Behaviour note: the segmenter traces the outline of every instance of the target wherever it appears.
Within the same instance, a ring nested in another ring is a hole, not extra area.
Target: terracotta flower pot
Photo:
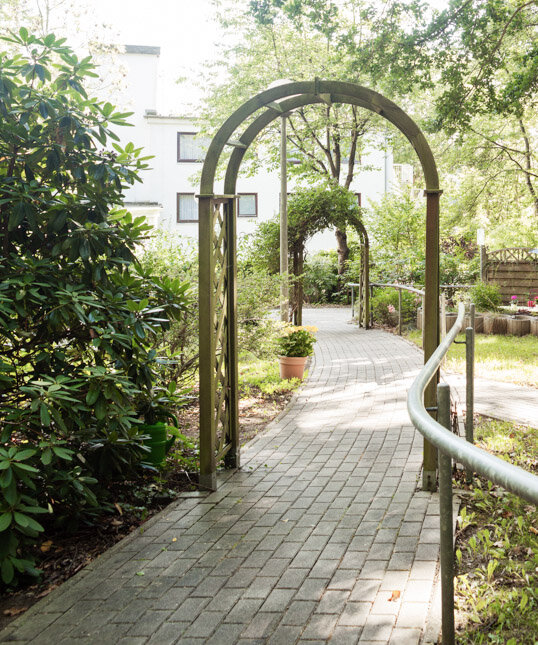
[[[308,357],[295,357],[279,356],[280,374],[281,379],[286,379],[297,378],[301,380],[303,379],[305,365]]]

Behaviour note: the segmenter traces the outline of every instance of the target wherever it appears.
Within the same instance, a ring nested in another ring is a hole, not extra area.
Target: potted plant
[[[150,396],[140,398],[138,407],[143,423],[138,426],[139,432],[143,437],[142,443],[149,448],[149,452],[143,462],[157,468],[161,467],[164,463],[166,456],[179,434],[179,426],[177,418],[169,409],[180,404],[181,394],[175,394],[176,382],[171,382],[168,389],[158,388],[152,392]]]
[[[284,327],[278,341],[279,349],[280,377],[284,379],[297,378],[302,379],[304,375],[304,370],[307,358],[313,353],[313,345],[316,340],[314,334],[318,328],[311,326],[295,326],[289,325]]]

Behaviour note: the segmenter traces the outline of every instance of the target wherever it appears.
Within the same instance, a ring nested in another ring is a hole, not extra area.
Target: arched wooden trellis
[[[246,151],[259,133],[277,117],[303,106],[316,103],[330,104],[335,103],[356,105],[379,114],[397,127],[413,145],[422,166],[426,187],[426,254],[424,352],[426,361],[439,344],[439,314],[438,310],[439,270],[439,185],[435,161],[425,137],[413,120],[394,103],[376,92],[352,83],[316,80],[309,82],[292,82],[264,91],[247,101],[230,116],[215,135],[208,149],[202,171],[199,200],[199,269],[200,415],[200,484],[207,488],[216,489],[216,464],[223,458],[227,467],[236,468],[240,465],[238,419],[238,389],[236,303],[236,184],[239,168]],[[423,485],[429,489],[435,486],[436,450],[425,442]],[[214,195],[214,183],[217,166],[226,145],[234,148],[229,160],[224,181],[224,195]],[[426,392],[426,406],[433,407],[436,400],[436,383],[432,382]],[[236,131],[252,114],[263,110],[237,138]]]

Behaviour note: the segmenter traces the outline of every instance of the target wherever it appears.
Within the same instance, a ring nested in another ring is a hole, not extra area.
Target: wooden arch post
[[[350,104],[375,112],[395,125],[413,145],[422,166],[426,187],[426,268],[424,342],[425,362],[439,344],[439,198],[440,192],[436,164],[424,135],[412,119],[394,103],[376,92],[351,83],[316,79],[312,81],[287,83],[262,92],[245,103],[228,118],[211,141],[202,170],[199,200],[199,288],[200,308],[199,331],[200,355],[200,485],[216,490],[216,466],[222,458],[228,468],[240,467],[238,416],[236,268],[236,219],[237,215],[236,184],[240,165],[247,149],[261,131],[274,120],[283,114],[309,104],[321,103],[327,105],[335,103]],[[434,489],[436,477],[436,450],[425,442],[424,451],[423,488]],[[217,166],[226,145],[233,148],[226,171],[223,195],[214,194],[214,183]],[[431,382],[425,394],[426,407],[434,407],[436,400],[436,382]],[[243,123],[256,112],[260,113],[238,137],[237,132]]]
[[[363,223],[359,221],[358,229],[361,240],[361,269],[359,295],[359,325],[362,324],[365,329],[370,329],[370,299],[369,276],[369,237]]]

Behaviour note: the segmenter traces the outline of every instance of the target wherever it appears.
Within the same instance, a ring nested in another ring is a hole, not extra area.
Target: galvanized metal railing
[[[413,293],[421,297],[423,302],[423,311],[424,309],[424,304],[425,290],[412,286],[396,283],[385,283],[369,282],[369,288],[370,292],[369,303],[373,302],[373,292],[375,287],[390,288],[398,289],[398,334],[402,335],[402,290]],[[361,292],[363,285],[360,283],[347,283],[346,285],[351,291],[351,302],[352,318],[355,318],[355,288],[359,288],[359,319],[362,319],[362,314],[361,307],[363,306],[362,301]],[[471,288],[475,285],[463,284],[445,284],[439,286],[442,291],[451,289],[462,288]],[[369,314],[370,319],[374,316],[371,310]]]
[[[438,449],[440,512],[441,583],[442,591],[442,645],[453,645],[455,641],[454,618],[454,568],[452,506],[452,464],[453,460],[464,465],[467,469],[468,475],[475,472],[533,504],[538,504],[538,477],[475,446],[471,443],[457,436],[450,431],[450,387],[446,384],[438,384],[437,389],[437,406],[432,411],[437,410],[437,422],[426,409],[423,402],[424,391],[432,379],[435,378],[442,360],[456,336],[462,329],[465,313],[465,306],[461,302],[456,321],[452,328],[417,376],[408,393],[408,411],[413,424],[422,435]]]

